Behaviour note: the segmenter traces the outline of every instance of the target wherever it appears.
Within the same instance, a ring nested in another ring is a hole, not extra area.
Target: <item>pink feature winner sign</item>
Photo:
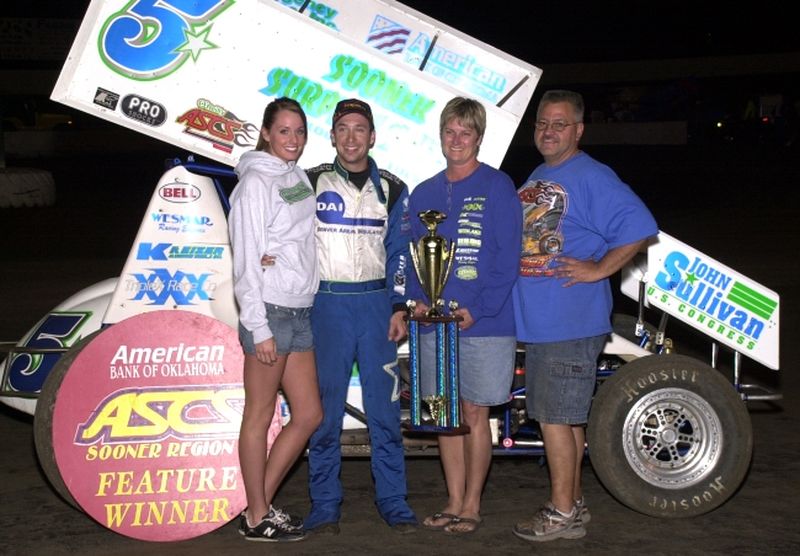
[[[53,445],[59,472],[73,497],[87,513],[104,526],[126,536],[149,541],[174,541],[195,537],[219,528],[237,516],[246,505],[238,458],[238,436],[244,402],[242,379],[243,355],[234,329],[208,316],[185,311],[157,311],[133,316],[104,330],[78,354],[60,386],[53,414]],[[270,440],[281,430],[279,412],[271,428]]]

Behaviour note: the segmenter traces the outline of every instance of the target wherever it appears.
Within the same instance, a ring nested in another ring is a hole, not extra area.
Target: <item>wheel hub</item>
[[[713,408],[701,397],[687,390],[674,388],[654,391],[638,400],[626,417],[623,432],[623,449],[627,460],[637,475],[647,482],[660,488],[675,489],[684,488],[703,480],[720,456],[723,440],[720,420]]]

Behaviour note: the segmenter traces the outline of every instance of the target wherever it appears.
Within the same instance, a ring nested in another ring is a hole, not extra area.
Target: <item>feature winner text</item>
[[[113,528],[122,526],[139,527],[204,523],[226,523],[233,518],[229,498],[224,496],[210,497],[217,493],[232,492],[237,489],[238,467],[231,466],[218,468],[187,468],[130,470],[99,472],[98,477],[98,487],[95,497],[113,496],[116,500],[122,497],[133,497],[133,501],[106,503],[106,527]],[[147,496],[169,494],[171,499],[151,500]]]

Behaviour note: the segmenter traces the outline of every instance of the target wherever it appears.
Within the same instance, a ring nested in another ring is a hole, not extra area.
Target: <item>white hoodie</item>
[[[286,162],[270,154],[258,150],[244,153],[235,169],[239,180],[231,195],[231,208],[228,219],[233,258],[234,291],[239,307],[239,319],[244,328],[253,333],[254,342],[259,343],[272,337],[263,303],[295,308],[311,307],[319,281],[315,236],[315,196],[304,171],[293,162]],[[266,254],[276,257],[275,265],[263,268],[260,259]]]

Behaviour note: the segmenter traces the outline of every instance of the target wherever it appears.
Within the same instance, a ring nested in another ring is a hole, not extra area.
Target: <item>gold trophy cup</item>
[[[427,210],[418,214],[419,218],[425,225],[428,231],[427,235],[421,238],[416,246],[410,245],[411,258],[419,281],[430,302],[430,307],[426,313],[426,317],[438,317],[443,316],[444,300],[440,297],[449,276],[454,257],[454,252],[452,239],[448,245],[446,240],[436,234],[437,225],[447,217],[444,213],[434,210]]]

